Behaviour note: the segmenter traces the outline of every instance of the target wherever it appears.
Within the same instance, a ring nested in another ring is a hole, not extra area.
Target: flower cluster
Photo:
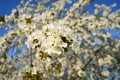
[[[61,54],[65,52],[65,51],[64,49],[71,46],[74,41],[75,43],[74,35],[73,31],[68,27],[66,27],[57,23],[58,22],[53,22],[55,23],[48,24],[44,26],[43,27],[41,30],[35,30],[35,31],[31,33],[32,34],[28,36],[28,40],[26,42],[27,47],[30,48],[35,49],[36,47],[37,51],[36,50],[37,54],[35,55],[38,55],[40,51],[41,51],[50,55],[57,54]]]
[[[101,5],[95,4],[96,9],[95,9],[93,14],[90,14],[86,9],[93,0],[29,0],[27,1],[21,0],[21,4],[17,6],[17,8],[12,10],[11,14],[0,19],[0,26],[8,31],[4,36],[0,37],[0,79],[11,80],[38,80],[45,79],[56,80],[60,79],[69,80],[73,79],[82,80],[90,79],[93,80],[101,80],[119,78],[119,73],[120,67],[119,69],[120,45],[120,41],[113,39],[110,32],[104,30],[113,29],[120,29],[120,18],[119,16],[120,10],[114,11],[116,12],[111,12],[112,8],[116,6],[116,4],[110,5],[112,6],[107,6],[103,4]],[[105,70],[102,68],[107,66],[109,69]],[[69,8],[66,6],[71,6]]]

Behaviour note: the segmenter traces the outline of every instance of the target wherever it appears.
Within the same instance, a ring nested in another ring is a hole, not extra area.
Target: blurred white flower
[[[103,66],[104,64],[104,62],[102,58],[99,58],[98,63],[99,66]]]
[[[108,71],[102,71],[101,74],[106,77],[108,77],[110,74],[110,72]]]
[[[111,65],[112,63],[112,61],[113,57],[109,55],[107,55],[107,56],[103,58],[99,58],[98,63],[99,66],[107,65]]]
[[[104,58],[104,63],[107,65],[111,65],[112,63],[112,61],[110,61],[114,58],[112,56],[108,55]]]
[[[77,72],[78,76],[82,77],[86,77],[87,76],[85,71],[81,70],[80,70]]]
[[[6,42],[4,37],[0,37],[0,47],[2,47],[2,45],[5,41]]]

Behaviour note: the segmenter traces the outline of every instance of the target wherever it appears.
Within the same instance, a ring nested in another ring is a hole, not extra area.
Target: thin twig
[[[84,70],[85,70],[90,63],[93,59],[93,58],[94,57],[90,58],[86,65],[81,69]]]
[[[33,67],[32,60],[32,49],[30,47],[29,51],[29,55],[30,67]]]

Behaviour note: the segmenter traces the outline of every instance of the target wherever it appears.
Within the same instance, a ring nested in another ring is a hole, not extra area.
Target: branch
[[[32,60],[32,49],[30,47],[29,51],[29,55],[30,67],[33,67]]]
[[[84,70],[85,70],[90,63],[93,59],[93,58],[94,57],[90,58],[86,65],[81,69]]]

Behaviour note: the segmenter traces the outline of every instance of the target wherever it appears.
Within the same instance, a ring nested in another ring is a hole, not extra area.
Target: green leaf
[[[40,41],[38,39],[34,39],[32,43],[35,44],[33,43],[38,43]]]
[[[65,37],[61,37],[62,41],[66,43],[67,43],[68,47],[69,46],[71,45],[73,40],[69,40]]]
[[[32,23],[32,22],[31,18],[26,18],[26,24],[28,24]]]
[[[0,22],[5,22],[5,17],[4,16],[0,16]]]
[[[15,12],[14,16],[15,14],[15,18],[18,18],[19,16],[19,12],[17,12],[19,11]]]

